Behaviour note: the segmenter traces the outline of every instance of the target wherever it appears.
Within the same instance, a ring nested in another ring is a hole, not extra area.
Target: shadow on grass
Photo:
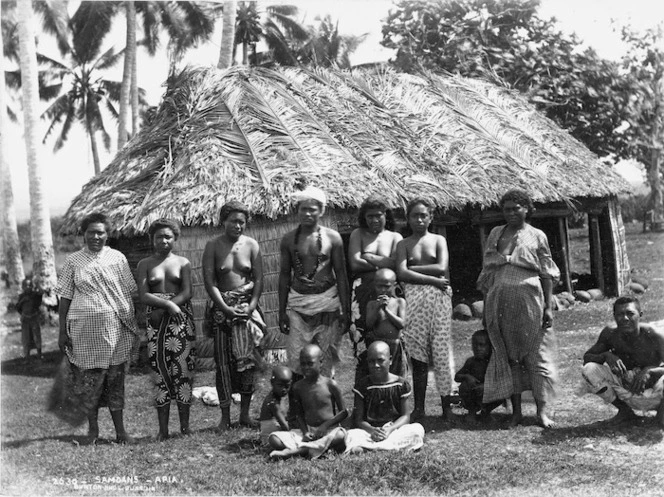
[[[5,375],[50,378],[54,378],[59,365],[64,355],[58,350],[45,352],[40,361],[33,355],[28,359],[18,358],[2,361],[0,368],[0,374]],[[134,376],[139,376],[151,373],[150,364],[141,360],[137,365],[132,365],[127,375]]]
[[[43,354],[43,360],[38,360],[34,355],[27,359],[19,358],[8,360],[2,362],[0,368],[2,375],[14,375],[36,377],[53,378],[62,358],[62,353],[59,351],[51,351]]]
[[[17,449],[25,447],[33,443],[48,441],[57,441],[71,444],[77,446],[91,446],[118,445],[114,438],[98,438],[93,445],[87,435],[58,435],[56,436],[49,436],[29,439],[25,439],[10,441],[4,441],[0,443],[0,450]],[[134,443],[129,445],[144,445],[155,441],[154,437],[148,436],[146,437],[134,437]]]
[[[583,425],[573,427],[557,428],[550,430],[543,430],[540,439],[533,443],[544,445],[552,444],[578,438],[601,438],[614,439],[619,436],[624,436],[628,443],[640,446],[656,445],[660,443],[664,440],[664,432],[660,426],[656,422],[654,417],[643,417],[634,422],[624,423],[616,426],[612,424],[607,420],[599,421]]]

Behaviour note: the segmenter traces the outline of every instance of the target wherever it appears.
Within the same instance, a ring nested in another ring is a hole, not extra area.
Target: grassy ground
[[[639,423],[612,429],[601,421],[613,415],[614,409],[591,396],[575,397],[582,354],[610,318],[610,300],[576,305],[554,315],[559,340],[560,394],[556,406],[557,429],[545,431],[535,425],[533,401],[525,403],[526,423],[513,431],[504,429],[510,411],[499,407],[492,426],[475,428],[446,425],[439,420],[440,404],[432,384],[429,389],[425,447],[417,453],[366,454],[348,457],[331,456],[319,461],[291,460],[271,463],[259,446],[257,432],[239,428],[220,436],[212,431],[219,418],[219,409],[196,403],[192,408],[192,437],[174,437],[166,442],[156,443],[156,414],[150,402],[150,376],[137,370],[128,377],[126,423],[129,431],[138,438],[138,445],[122,447],[107,441],[95,447],[79,445],[86,428],[70,428],[43,410],[58,360],[55,328],[44,329],[46,361],[25,365],[18,360],[21,350],[16,315],[3,316],[2,375],[0,379],[2,407],[0,495],[132,495],[141,494],[180,495],[184,494],[213,495],[446,495],[664,495],[664,434],[655,424],[651,412]],[[646,320],[664,320],[664,234],[642,234],[628,226],[628,247],[632,268],[651,282],[643,299]],[[470,351],[470,336],[480,322],[454,322],[455,350],[458,368]],[[338,377],[350,405],[353,361],[347,350]],[[572,236],[572,254],[581,267],[588,243],[581,230]],[[101,434],[111,440],[113,433],[110,417],[105,411],[100,414]],[[255,414],[266,391],[267,383],[262,377],[253,407]],[[212,373],[198,374],[197,385],[213,385]],[[171,432],[177,432],[177,412],[172,408]]]

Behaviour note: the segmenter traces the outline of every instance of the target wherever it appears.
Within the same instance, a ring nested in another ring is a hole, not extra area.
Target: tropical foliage
[[[626,124],[618,135],[628,144],[628,151],[623,155],[634,157],[646,165],[651,192],[649,207],[654,210],[658,219],[664,220],[664,204],[662,186],[664,172],[662,166],[662,149],[664,145],[664,51],[661,47],[664,40],[664,25],[660,24],[657,28],[649,30],[644,33],[638,33],[629,27],[624,27],[622,31],[623,40],[628,42],[630,49],[622,61],[625,72],[625,79],[629,79],[636,91],[625,96]]]
[[[577,36],[564,34],[558,29],[555,19],[544,19],[538,13],[539,0],[453,0],[449,1],[401,0],[389,15],[383,27],[383,45],[398,50],[393,64],[399,69],[410,72],[426,69],[488,79],[520,90],[548,116],[599,155],[620,158],[634,157],[652,163],[652,144],[657,140],[656,123],[662,121],[661,66],[662,55],[655,47],[656,34],[637,35],[633,32],[625,38],[634,46],[623,67],[618,63],[602,59],[591,49],[584,49]],[[629,132],[622,132],[626,123],[632,124]],[[634,144],[648,142],[648,146],[638,148]],[[650,122],[649,126],[639,126],[644,122]]]

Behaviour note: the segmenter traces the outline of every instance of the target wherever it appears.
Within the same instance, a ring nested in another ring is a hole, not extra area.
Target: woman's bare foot
[[[258,429],[260,425],[259,422],[250,418],[244,419],[241,418],[239,421],[239,426],[248,428],[253,429]]]
[[[520,412],[518,413],[514,413],[511,418],[508,427],[513,428],[519,425],[523,422],[523,416]]]
[[[663,400],[657,410],[657,411],[655,418],[658,425],[659,423],[660,428],[664,429],[664,400]]]
[[[123,445],[128,444],[134,444],[135,440],[125,432],[121,433],[118,433],[116,437],[116,443]]]
[[[538,421],[540,425],[541,426],[546,429],[555,427],[555,422],[544,413],[540,413],[539,415],[538,413]]]
[[[159,432],[156,437],[156,441],[161,442],[167,440],[169,437],[168,433],[165,433]]]

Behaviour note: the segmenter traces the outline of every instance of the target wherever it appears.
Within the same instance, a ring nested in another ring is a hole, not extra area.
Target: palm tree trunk
[[[128,139],[128,124],[130,101],[132,66],[133,60],[136,54],[136,15],[134,2],[131,0],[125,1],[126,21],[126,43],[124,55],[124,64],[120,95],[120,101],[118,131],[118,142],[117,147],[119,151],[122,148]]]
[[[243,42],[243,47],[242,45],[243,53],[243,62],[242,62],[245,66],[249,65],[248,56],[248,44],[247,42]]]
[[[6,158],[5,150],[6,114],[5,88],[4,79],[0,77],[0,192],[2,196],[2,204],[0,209],[2,216],[1,225],[3,238],[3,255],[10,283],[19,285],[24,278],[24,274],[17,228],[10,168]],[[0,57],[0,75],[4,75],[4,57]],[[0,46],[3,46],[2,33],[0,29]]]
[[[136,25],[135,6],[134,6],[133,28],[131,29],[132,39],[126,42],[131,44],[133,53],[131,69],[131,97],[132,131],[132,136],[134,136],[138,133],[139,125],[139,101],[137,77],[137,62]],[[132,0],[132,6],[134,3]]]
[[[230,67],[233,62],[232,56],[233,52],[235,33],[235,25],[237,6],[236,0],[229,0],[224,3],[223,10],[222,35],[220,53],[220,54],[217,68],[224,69]]]
[[[93,128],[89,122],[89,119],[86,118],[86,127],[90,140],[91,148],[93,159],[94,168],[95,176],[99,175],[101,171],[100,168],[100,160],[99,155],[98,148],[95,137],[96,133]]]
[[[31,229],[31,236],[33,259],[33,280],[36,286],[44,292],[49,292],[55,287],[56,279],[53,244],[50,223],[50,215],[43,183],[44,173],[39,157],[40,140],[38,134],[40,122],[38,108],[39,99],[38,86],[38,70],[36,54],[34,18],[32,0],[18,0],[18,22],[20,65],[22,79],[24,135],[29,174]]]

